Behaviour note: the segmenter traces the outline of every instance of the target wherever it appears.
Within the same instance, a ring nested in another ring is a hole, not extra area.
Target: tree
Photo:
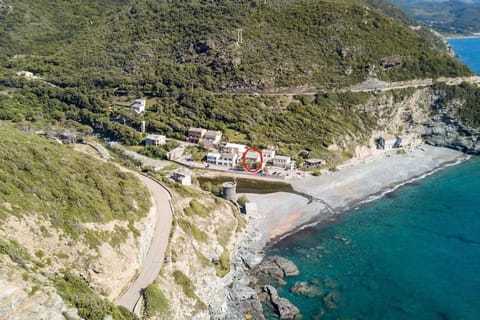
[[[237,199],[237,203],[238,203],[240,207],[244,208],[246,203],[250,202],[250,200],[244,195],[243,195]]]

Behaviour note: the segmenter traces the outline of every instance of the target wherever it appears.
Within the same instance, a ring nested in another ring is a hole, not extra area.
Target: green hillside
[[[127,1],[89,1],[85,2],[39,1],[32,7],[27,0],[5,0],[12,8],[2,17],[0,35],[3,39],[0,50],[9,57],[24,54],[8,61],[4,67],[34,71],[61,86],[80,86],[153,90],[161,94],[173,87],[181,88],[199,86],[212,90],[224,89],[237,90],[259,90],[302,85],[319,87],[342,86],[362,81],[374,67],[380,78],[397,80],[419,77],[466,74],[469,70],[447,56],[435,51],[415,32],[399,21],[367,7],[359,1],[294,0],[288,1],[179,1],[172,2],[151,0]],[[384,71],[380,64],[393,56],[400,56],[402,64],[393,70]],[[242,28],[242,43],[237,45],[237,31]]]
[[[347,94],[321,95],[313,99],[299,96],[290,98],[231,94],[235,92],[253,93],[269,91],[294,92],[304,89],[324,91],[361,82],[369,75],[385,80],[399,80],[428,77],[468,75],[472,73],[467,67],[438,49],[429,34],[409,28],[410,20],[382,0],[355,1],[351,0],[199,1],[167,1],[147,0],[125,1],[49,1],[5,0],[0,20],[0,118],[15,121],[30,121],[39,128],[56,124],[70,128],[76,122],[92,127],[96,132],[127,144],[138,144],[143,140],[138,131],[141,120],[147,120],[147,130],[182,139],[191,125],[223,130],[232,141],[247,141],[255,145],[276,144],[292,155],[303,149],[311,149],[314,155],[325,155],[327,146],[346,136],[360,142],[377,122],[354,105],[357,101],[364,101],[366,97]],[[140,117],[132,115],[127,106],[137,96],[149,97],[149,109]],[[14,75],[21,70],[30,71],[44,79],[31,81]],[[241,29],[242,41],[237,44],[237,36]]]
[[[131,221],[132,223],[145,215],[150,205],[148,192],[142,184],[130,174],[121,172],[112,165],[100,162],[51,140],[18,130],[11,124],[1,120],[0,125],[0,205],[0,226],[10,214],[23,218],[31,214],[38,214],[50,221],[52,225],[63,230],[72,237],[86,240],[94,247],[100,238],[109,240],[110,236],[81,228],[81,223],[91,222],[106,223],[114,219]]]

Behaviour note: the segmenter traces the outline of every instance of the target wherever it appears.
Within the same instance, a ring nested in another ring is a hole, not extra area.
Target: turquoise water
[[[448,43],[455,49],[455,53],[458,55],[459,59],[471,68],[475,72],[480,75],[480,38],[461,38],[459,39],[447,39]]]
[[[322,225],[304,230],[285,239],[267,251],[268,255],[278,254],[294,261],[302,272],[298,277],[287,278],[287,284],[279,288],[279,293],[290,300],[301,309],[305,319],[341,319],[480,319],[480,157],[462,164],[437,173],[425,179],[403,187],[379,200],[346,214],[330,225]],[[316,291],[311,297],[290,293],[290,287],[300,281],[309,282]],[[323,298],[331,292],[338,296],[328,308]]]

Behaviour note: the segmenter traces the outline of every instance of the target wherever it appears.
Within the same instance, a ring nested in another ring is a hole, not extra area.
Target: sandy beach
[[[363,202],[373,200],[409,182],[423,177],[450,164],[456,163],[465,159],[465,154],[451,149],[435,147],[427,145],[421,145],[404,153],[393,151],[383,153],[367,160],[352,161],[338,171],[316,177],[311,176],[292,180],[291,183],[295,190],[310,196],[310,200],[306,197],[290,193],[275,193],[264,195],[246,194],[250,201],[256,203],[258,207],[258,213],[249,217],[251,227],[262,236],[258,239],[257,248],[263,247],[268,243],[276,240],[306,225],[320,222],[326,219],[335,219],[336,215],[353,208]]]

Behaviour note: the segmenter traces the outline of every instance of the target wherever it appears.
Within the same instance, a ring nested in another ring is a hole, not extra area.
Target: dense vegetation
[[[480,22],[478,18],[480,15],[480,1],[463,1],[459,0],[449,1],[425,1],[391,0],[391,2],[397,5],[419,22],[430,26],[439,32],[446,34],[454,34],[471,35],[469,34],[480,32]]]
[[[234,95],[214,92],[275,90],[280,87],[295,91],[299,86],[320,88],[343,87],[364,80],[368,74],[387,80],[398,80],[422,77],[452,76],[470,74],[466,67],[433,47],[432,42],[406,26],[409,19],[381,0],[365,1],[379,10],[372,9],[357,1],[286,0],[279,1],[156,1],[152,0],[122,1],[105,0],[69,3],[58,0],[54,1],[38,0],[32,6],[28,0],[6,0],[0,19],[0,118],[15,121],[30,121],[36,126],[69,128],[81,132],[90,130],[126,144],[139,144],[143,139],[138,130],[142,120],[147,121],[147,131],[162,133],[170,137],[184,139],[189,126],[199,126],[224,131],[226,138],[238,142],[248,142],[258,145],[279,144],[282,152],[294,155],[300,150],[311,149],[311,156],[338,157],[326,151],[327,146],[346,136],[360,141],[376,121],[361,111],[349,100],[353,95],[346,94],[346,104],[340,94],[314,101],[300,96],[291,101],[276,97]],[[138,96],[149,96],[146,115],[136,116],[128,110],[129,101]],[[31,81],[14,75],[19,70],[30,71],[43,78]],[[157,148],[144,151],[163,158],[164,151]],[[237,43],[237,32],[242,28],[243,43]],[[395,61],[394,66],[385,68],[391,61]]]
[[[19,216],[36,213],[51,222],[53,226],[60,228],[74,238],[84,237],[92,244],[96,243],[95,238],[101,235],[82,227],[82,223],[88,222],[105,223],[114,219],[129,220],[133,226],[133,221],[145,215],[149,206],[149,195],[144,186],[130,174],[121,172],[112,165],[97,161],[48,139],[18,130],[11,124],[0,120],[0,203],[10,203],[10,211],[4,206],[0,206],[0,215],[4,217],[13,214]]]
[[[145,289],[143,293],[145,308],[145,314],[149,317],[154,317],[158,315],[167,315],[169,311],[170,306],[168,300],[160,289],[157,284],[153,283],[149,285]]]
[[[138,319],[135,315],[123,307],[117,307],[112,303],[98,296],[89,288],[88,283],[78,276],[73,273],[66,271],[63,276],[59,276],[55,281],[56,288],[63,299],[72,305],[77,308],[79,316],[86,320],[95,320],[104,319],[105,315],[110,315],[115,320],[133,320]]]
[[[463,74],[467,70],[447,56],[434,51],[412,30],[375,10],[369,10],[358,1],[329,1],[307,0],[275,1],[187,1],[163,2],[152,0],[110,2],[66,4],[62,1],[36,1],[37,6],[29,7],[26,0],[10,0],[12,9],[4,15],[1,50],[9,59],[6,67],[18,70],[29,70],[39,74],[62,87],[121,88],[131,90],[144,89],[163,96],[176,88],[203,87],[212,90],[222,88],[238,89],[247,88],[264,89],[300,85],[311,85],[319,87],[344,85],[361,81],[374,66],[380,67],[382,61],[395,55],[402,56],[402,66],[393,72],[376,69],[380,77],[387,79],[402,79],[416,77]],[[243,42],[237,46],[237,29],[242,29]],[[420,69],[423,61],[432,61],[431,67]]]

